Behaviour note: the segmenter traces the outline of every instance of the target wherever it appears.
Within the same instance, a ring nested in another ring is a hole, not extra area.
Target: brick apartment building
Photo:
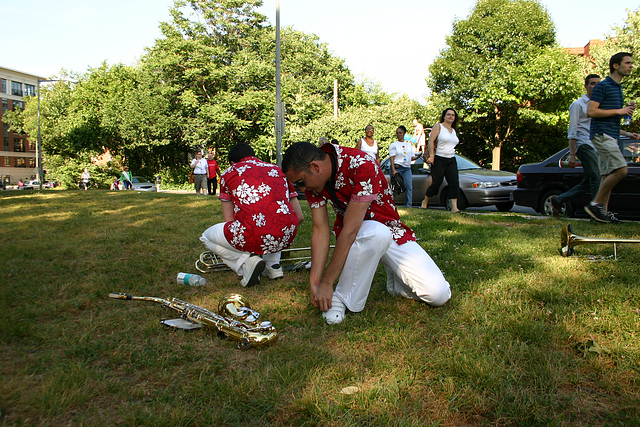
[[[20,179],[24,180],[35,179],[37,174],[36,163],[36,143],[37,136],[31,138],[27,135],[9,131],[9,127],[2,119],[6,111],[18,109],[24,109],[24,97],[37,95],[36,91],[39,77],[16,70],[0,67],[0,99],[2,106],[0,113],[0,129],[2,129],[2,144],[0,148],[0,178],[5,184],[15,183]]]
[[[597,39],[591,39],[585,46],[581,47],[565,48],[565,51],[571,54],[582,57],[587,58],[591,58],[590,51],[591,47],[597,45],[603,45],[604,41]]]

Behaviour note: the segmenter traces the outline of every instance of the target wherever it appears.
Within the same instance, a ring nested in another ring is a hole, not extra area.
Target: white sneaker
[[[332,306],[327,312],[323,312],[322,315],[325,320],[327,324],[331,325],[340,323],[344,320],[345,316],[346,308],[343,302],[334,295],[332,299]]]
[[[260,278],[261,274],[265,268],[265,261],[261,258],[255,255],[251,255],[243,265],[243,276],[241,280],[241,285],[244,287],[250,287],[260,283]]]
[[[282,278],[284,275],[283,270],[280,264],[274,264],[271,266],[266,265],[264,270],[261,274],[267,276],[271,279],[275,279]]]

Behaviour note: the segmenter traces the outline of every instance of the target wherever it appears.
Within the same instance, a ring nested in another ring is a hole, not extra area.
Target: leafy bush
[[[69,158],[58,155],[51,155],[46,158],[44,162],[44,166],[46,170],[45,179],[49,181],[56,181],[60,182],[62,187],[68,189],[77,189],[81,180],[81,174],[86,166],[91,176],[91,187],[107,189],[111,186],[115,177],[119,177],[121,172],[120,166],[114,161],[109,162],[105,165],[98,165],[93,163],[90,156],[82,154],[75,158]]]

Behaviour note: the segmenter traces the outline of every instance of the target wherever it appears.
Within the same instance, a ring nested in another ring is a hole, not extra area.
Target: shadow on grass
[[[344,323],[328,328],[308,299],[308,272],[298,272],[244,290],[233,272],[207,273],[208,286],[199,288],[176,285],[178,271],[194,272],[194,261],[205,248],[198,239],[204,229],[223,219],[218,199],[182,194],[88,191],[59,192],[0,197],[3,245],[0,326],[3,387],[0,409],[3,424],[107,424],[231,425],[250,422],[262,425],[424,425],[425,419],[434,424],[581,424],[630,424],[639,423],[638,320],[640,304],[636,247],[626,246],[618,261],[593,262],[583,256],[563,259],[559,254],[561,220],[532,220],[519,216],[449,214],[445,212],[412,210],[402,217],[421,238],[420,242],[444,272],[452,287],[453,299],[440,309],[386,294],[384,268],[378,268],[365,311],[348,315]],[[145,296],[176,297],[213,310],[227,292],[240,292],[279,330],[280,340],[272,347],[241,352],[208,330],[186,331],[168,329],[158,322],[176,314],[150,302],[112,300],[106,297],[112,291]],[[584,236],[616,233],[625,238],[636,238],[640,226],[632,224],[608,231],[586,223],[579,228]],[[575,347],[589,339],[611,351],[601,355],[586,355]],[[294,246],[309,246],[311,223],[303,222]],[[608,253],[609,248],[583,247],[580,253]],[[348,386],[357,388],[354,394],[341,393]]]

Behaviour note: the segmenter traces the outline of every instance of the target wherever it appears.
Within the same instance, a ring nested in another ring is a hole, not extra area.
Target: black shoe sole
[[[262,261],[257,264],[253,271],[252,275],[247,283],[246,287],[251,287],[256,285],[260,283],[260,279],[261,275],[264,270],[266,265],[265,261]]]
[[[606,220],[600,218],[595,215],[588,207],[589,206],[585,206],[584,209],[587,214],[596,221],[600,223],[612,223],[612,221],[607,218]]]

